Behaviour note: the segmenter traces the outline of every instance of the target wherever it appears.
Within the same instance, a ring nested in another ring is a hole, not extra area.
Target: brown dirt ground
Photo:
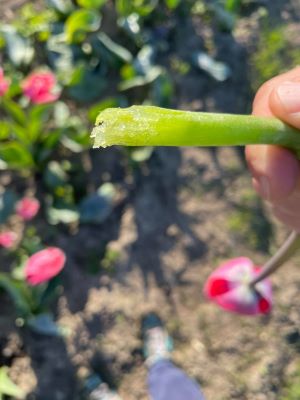
[[[0,320],[0,345],[3,362],[11,366],[11,376],[28,394],[28,400],[80,400],[79,390],[82,380],[94,369],[117,386],[120,394],[126,400],[148,400],[146,385],[146,368],[141,357],[140,318],[149,310],[158,312],[165,322],[175,341],[174,361],[201,384],[207,400],[247,399],[252,400],[279,400],[285,383],[298,367],[300,334],[299,257],[292,260],[274,278],[275,309],[269,317],[247,318],[225,313],[205,301],[202,294],[202,287],[208,275],[220,261],[239,255],[247,255],[262,264],[287,235],[287,230],[276,222],[251,189],[251,180],[238,152],[230,147],[218,150],[191,148],[182,149],[158,148],[148,163],[144,165],[134,181],[121,180],[120,164],[121,152],[115,148],[91,153],[91,161],[102,174],[109,172],[125,193],[110,219],[100,227],[84,226],[72,236],[66,231],[60,232],[56,243],[68,251],[68,263],[64,276],[64,292],[57,306],[57,322],[66,328],[67,335],[63,338],[40,337],[25,331],[20,336],[13,325],[11,304],[4,298]],[[217,56],[231,65],[234,74],[228,83],[216,84],[194,69],[186,76],[174,76],[177,90],[178,107],[199,110],[234,112],[245,112],[250,110],[249,81],[247,74],[247,57],[257,34],[257,14],[242,19],[235,35],[216,33],[196,20],[188,26],[179,26],[175,44],[176,54],[184,58],[200,45],[201,41],[214,43]],[[101,247],[103,242],[119,253],[118,259],[110,269],[95,275],[87,274],[88,262],[83,254]],[[297,1],[291,9],[291,2],[273,1],[271,7],[274,14],[292,13],[299,8]],[[186,44],[188,35],[193,38]]]

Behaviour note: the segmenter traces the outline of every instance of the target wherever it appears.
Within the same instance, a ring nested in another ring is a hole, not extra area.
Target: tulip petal
[[[265,314],[270,312],[272,304],[272,292],[270,280],[266,279],[258,283],[253,289],[249,284],[256,275],[260,272],[261,268],[253,265],[251,260],[245,257],[241,257],[227,261],[223,264],[212,273],[207,280],[204,290],[205,297],[214,302],[227,311],[248,315]]]
[[[16,212],[19,216],[25,220],[30,220],[34,217],[35,217],[38,212],[40,207],[40,202],[35,198],[25,197],[19,201],[16,205]]]
[[[60,94],[59,92],[55,91],[56,83],[57,85],[56,79],[54,74],[50,72],[35,72],[28,76],[23,82],[22,86],[24,95],[30,99],[32,103],[37,104],[41,104],[50,103],[55,101],[59,98]]]
[[[14,232],[10,231],[6,231],[1,233],[0,234],[0,246],[4,247],[5,248],[9,248],[13,246],[17,238],[17,236]]]
[[[60,273],[64,266],[66,259],[65,253],[60,249],[56,247],[50,247],[33,254],[27,261],[25,267],[25,274],[26,280],[30,285],[34,286],[48,281]]]

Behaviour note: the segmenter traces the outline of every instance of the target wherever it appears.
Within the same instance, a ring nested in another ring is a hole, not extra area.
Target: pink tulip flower
[[[5,248],[11,248],[14,244],[16,240],[17,236],[14,232],[10,231],[5,231],[1,233],[0,234],[0,246],[4,247]]]
[[[23,82],[22,86],[24,95],[30,99],[34,104],[41,104],[50,103],[56,101],[59,97],[60,93],[56,90],[55,91],[57,82],[54,74],[50,72],[36,72],[28,76]]]
[[[255,288],[250,287],[249,284],[252,280],[262,269],[255,266],[250,259],[244,257],[240,257],[225,262],[210,275],[205,285],[204,292],[207,298],[217,304],[225,310],[241,314],[252,315],[270,313],[272,305],[272,294],[271,283],[269,279],[265,279],[255,285]]]
[[[35,217],[38,212],[40,207],[40,202],[35,198],[25,197],[16,203],[16,213],[25,220],[30,220]]]
[[[30,285],[35,286],[43,283],[48,281],[60,273],[63,268],[65,264],[66,258],[65,253],[60,249],[56,247],[50,247],[33,254],[27,261],[25,267],[25,274],[26,280]]]
[[[2,68],[0,66],[0,96],[2,96],[8,91],[10,83],[9,80],[4,78],[4,73]]]

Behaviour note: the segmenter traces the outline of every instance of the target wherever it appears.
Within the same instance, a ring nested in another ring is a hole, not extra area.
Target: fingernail
[[[281,84],[276,90],[278,96],[286,112],[291,114],[300,112],[300,83],[298,82],[286,81]]]
[[[264,176],[258,178],[259,188],[260,193],[263,198],[267,200],[271,199],[270,198],[270,184],[268,178]]]

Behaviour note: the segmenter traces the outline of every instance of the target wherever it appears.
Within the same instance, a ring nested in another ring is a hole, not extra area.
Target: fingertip
[[[269,99],[269,106],[271,111],[274,115],[282,120],[287,123],[299,129],[300,127],[300,83],[297,79],[296,81],[287,81],[281,82],[281,84],[273,89],[270,94]]]
[[[246,147],[246,157],[249,167],[254,179],[253,184],[255,189],[264,199],[272,202],[280,200],[290,195],[295,189],[300,173],[300,168],[298,160],[295,157],[289,150],[277,146],[265,145],[254,145]]]

